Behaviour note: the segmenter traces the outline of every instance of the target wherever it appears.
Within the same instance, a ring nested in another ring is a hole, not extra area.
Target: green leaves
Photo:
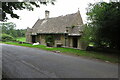
[[[6,42],[7,41],[14,41],[14,38],[11,36],[7,34],[2,34],[1,39],[0,37],[0,41]]]
[[[120,40],[118,37],[119,35],[118,36],[120,28],[119,26],[120,24],[119,22],[120,20],[119,16],[120,18],[120,3],[118,2],[109,2],[111,3],[101,2],[103,3],[89,4],[89,8],[86,10],[88,10],[87,14],[89,22],[88,23],[89,28],[92,28],[90,29],[93,34],[92,34],[89,32],[87,33],[92,35],[89,36],[92,36],[92,41],[98,46],[102,46],[114,48],[120,48],[120,45],[118,45],[118,40]]]
[[[24,29],[16,29],[18,30],[15,29],[16,25],[15,24],[10,22],[11,23],[0,23],[0,27],[2,30],[3,35],[4,34],[7,34],[15,38],[18,37],[25,37],[25,34],[26,30]]]
[[[47,35],[46,34],[45,39],[46,44],[50,47],[54,46],[54,44],[55,40],[54,35]]]
[[[38,5],[34,2],[28,3],[30,2],[3,2],[2,5],[3,12],[2,10],[3,14],[2,18],[3,16],[3,21],[6,21],[8,19],[6,15],[7,14],[11,14],[9,15],[13,18],[15,18],[19,19],[19,16],[12,11],[15,10],[21,10],[26,9],[30,11],[32,10],[33,12],[33,6],[31,5],[37,6],[35,7],[39,7],[39,5]]]
[[[40,7],[40,4],[45,4],[46,5],[48,3],[54,4],[55,0],[47,0],[50,2],[38,2],[40,1],[34,2],[2,2],[2,17],[3,21],[7,21],[8,18],[7,18],[6,14],[11,14],[9,15],[13,18],[15,18],[19,19],[19,15],[16,14],[12,11],[15,10],[21,10],[26,9],[30,11],[33,11],[34,10],[33,6],[38,7]]]

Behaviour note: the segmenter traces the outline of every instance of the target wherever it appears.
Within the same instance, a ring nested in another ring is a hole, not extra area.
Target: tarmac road
[[[116,64],[108,63],[100,61],[87,59],[82,57],[78,57],[66,55],[58,53],[50,52],[51,51],[46,51],[34,48],[23,47],[19,46],[5,44],[0,44],[0,46],[2,45],[2,69],[5,74],[6,75],[10,78],[118,78],[118,65]]]

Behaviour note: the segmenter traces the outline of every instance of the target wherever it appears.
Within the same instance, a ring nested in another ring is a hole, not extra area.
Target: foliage
[[[84,32],[81,38],[81,40],[88,44],[88,45],[92,44],[93,47],[93,45],[96,46],[94,43],[95,39],[95,31],[98,31],[94,29],[96,28],[90,26],[93,26],[90,24],[85,24],[83,27],[83,32]],[[93,38],[94,38],[94,39],[93,40]]]
[[[18,37],[25,37],[26,29],[16,29],[17,38]]]
[[[24,37],[19,37],[15,40],[19,41],[26,42],[26,38]]]
[[[119,37],[119,33],[120,27],[119,28],[120,22],[119,24],[120,18],[119,19],[120,15],[120,3],[118,2],[111,2],[109,3],[103,2],[99,3],[93,4],[89,4],[89,8],[87,9],[88,11],[87,10],[88,20],[89,20],[85,30],[86,33],[84,34],[88,34],[87,36],[87,40],[94,42],[95,46],[100,47],[106,47],[115,48],[119,49],[120,48],[120,44],[119,43],[120,39],[117,37]]]
[[[54,42],[55,42],[54,36],[50,35],[52,36],[49,35],[46,35],[45,40],[47,45],[50,46],[54,46]]]
[[[6,34],[2,34],[0,41],[4,41],[2,42],[9,41],[14,41],[14,38],[11,36]]]
[[[11,14],[9,15],[13,18],[15,18],[19,19],[19,15],[16,14],[16,12],[15,14],[13,10],[21,10],[26,9],[30,11],[33,11],[34,9],[34,7],[40,7],[40,4],[45,4],[50,3],[54,4],[54,1],[56,0],[50,0],[47,2],[44,1],[43,3],[42,0],[41,0],[37,2],[2,2],[2,17],[3,21],[6,21],[8,19],[6,15],[9,14]]]
[[[10,22],[11,23],[1,23],[2,30],[2,34],[3,33],[10,35],[14,37],[16,37],[16,33],[15,29],[16,25],[14,23]]]
[[[83,24],[83,30],[84,32],[81,38],[82,41],[85,41],[89,43],[90,42],[91,32],[92,34],[91,30],[92,32],[91,27],[90,29],[86,23],[84,26]]]
[[[8,23],[0,23],[0,27],[2,27],[2,33],[5,34],[11,35],[13,37],[25,37],[25,35],[26,29],[16,29],[15,30],[16,26],[14,23],[10,22]]]

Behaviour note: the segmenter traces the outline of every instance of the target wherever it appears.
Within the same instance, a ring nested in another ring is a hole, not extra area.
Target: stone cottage
[[[33,43],[39,42],[41,45],[45,45],[47,44],[46,39],[47,36],[53,36],[54,38],[54,42],[53,46],[55,47],[59,47],[61,46],[66,47],[77,48],[81,49],[85,49],[85,46],[82,45],[84,45],[82,41],[81,42],[81,37],[83,33],[82,28],[83,30],[83,23],[80,13],[79,9],[76,13],[65,15],[66,16],[62,16],[51,18],[49,18],[49,16],[50,12],[46,10],[45,13],[45,18],[43,19],[38,19],[37,21],[32,28],[27,28],[26,37],[26,42]]]

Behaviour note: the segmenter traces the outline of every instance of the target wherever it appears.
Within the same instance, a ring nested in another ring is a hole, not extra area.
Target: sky
[[[62,15],[73,14],[71,13],[76,13],[78,10],[78,8],[80,12],[84,23],[86,23],[87,19],[86,21],[87,17],[86,19],[87,15],[86,17],[86,8],[87,8],[89,3],[94,3],[102,0],[56,0],[55,5],[49,4],[47,6],[45,5],[41,5],[40,8],[35,8],[34,11],[21,10],[13,11],[16,13],[20,16],[20,19],[10,18],[9,19],[8,22],[14,22],[16,25],[16,29],[26,29],[27,27],[32,28],[32,27],[36,22],[38,19],[42,19],[45,18],[45,10],[49,10],[50,12],[50,17],[49,15],[50,19],[52,17],[57,17]],[[110,0],[106,0],[104,1],[108,1]],[[9,15],[7,16],[9,17]]]

